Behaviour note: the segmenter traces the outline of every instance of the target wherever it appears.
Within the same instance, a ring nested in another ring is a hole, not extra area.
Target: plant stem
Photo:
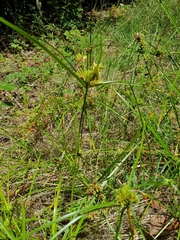
[[[134,240],[134,231],[135,233],[134,229],[131,216],[130,213],[130,209],[131,208],[127,207],[127,212],[129,224],[131,233],[132,240]]]

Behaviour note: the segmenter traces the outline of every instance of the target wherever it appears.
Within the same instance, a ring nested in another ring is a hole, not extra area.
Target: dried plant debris
[[[148,208],[146,213],[143,219],[142,224],[146,230],[145,234],[147,239],[174,239],[172,237],[179,228],[180,224],[179,219],[175,217],[173,217],[163,205],[160,201],[147,199]]]

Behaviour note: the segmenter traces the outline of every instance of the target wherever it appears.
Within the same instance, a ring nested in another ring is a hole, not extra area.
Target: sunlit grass
[[[7,98],[15,105],[11,108],[2,108],[0,133],[2,149],[0,157],[2,164],[1,170],[0,211],[2,216],[0,220],[0,239],[79,239],[81,236],[88,240],[94,233],[94,239],[124,239],[139,234],[139,239],[145,239],[145,234],[151,234],[147,227],[147,220],[151,206],[151,202],[146,203],[147,199],[159,201],[172,218],[179,219],[179,129],[180,125],[179,114],[179,48],[178,21],[172,13],[177,10],[175,6],[169,2],[162,4],[152,1],[147,4],[142,1],[134,6],[124,6],[123,15],[115,19],[103,19],[97,22],[93,28],[91,34],[73,30],[65,34],[68,41],[57,46],[58,52],[42,41],[38,42],[25,33],[25,36],[32,40],[46,51],[46,55],[39,49],[32,52],[27,58],[27,68],[25,58],[13,56],[1,58],[6,82],[15,84],[17,90],[3,91],[3,100]],[[139,199],[139,203],[131,205],[127,198],[122,207],[116,200],[119,192],[125,184],[131,187],[134,194]],[[14,69],[10,67],[15,60],[20,66]],[[81,54],[84,62],[77,62],[77,54]],[[128,222],[124,219],[125,209],[127,209]],[[56,62],[50,60],[47,54],[54,58]]]

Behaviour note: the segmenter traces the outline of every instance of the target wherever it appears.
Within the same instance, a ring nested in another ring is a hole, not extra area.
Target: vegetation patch
[[[0,160],[1,164],[0,175],[0,239],[64,239],[117,239],[180,239],[180,214],[179,210],[180,200],[180,163],[179,159],[180,119],[180,94],[179,83],[180,47],[179,34],[178,1],[174,0],[170,2],[138,1],[132,6],[114,6],[105,13],[106,17],[98,18],[85,29],[70,28],[64,31],[61,39],[58,34],[42,35],[37,38],[1,18],[1,22],[31,41],[31,49],[19,42],[12,42],[14,51],[6,51],[0,54],[0,112]]]

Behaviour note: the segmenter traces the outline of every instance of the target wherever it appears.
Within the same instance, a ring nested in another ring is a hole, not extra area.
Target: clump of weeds
[[[73,29],[64,33],[65,40],[57,41],[56,37],[51,36],[51,46],[44,36],[38,39],[0,17],[0,21],[13,29],[37,46],[31,51],[22,51],[18,54],[1,54],[0,108],[1,112],[0,121],[0,159],[1,163],[0,178],[0,239],[7,239],[101,239],[144,239],[151,238],[180,239],[179,220],[180,181],[179,142],[180,137],[179,102],[180,98],[179,85],[179,46],[179,23],[177,1],[138,1],[132,5],[124,5],[114,6],[108,10],[106,17],[100,19],[86,30]],[[20,45],[15,42],[14,48],[18,49]]]

